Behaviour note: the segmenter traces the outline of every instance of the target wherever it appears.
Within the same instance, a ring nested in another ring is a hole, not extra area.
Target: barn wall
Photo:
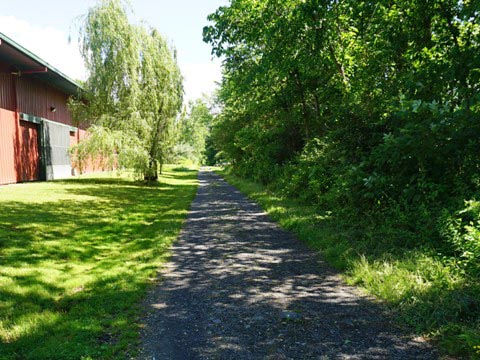
[[[17,113],[0,108],[0,184],[7,184],[21,182],[40,180],[42,175],[40,157],[40,124],[19,120]]]
[[[11,72],[11,66],[9,66],[9,65],[5,63],[0,61],[0,72],[5,73],[6,73],[10,74]]]
[[[68,125],[72,125],[73,124],[70,112],[68,110],[67,106],[68,96],[48,85],[32,77],[23,76],[16,79],[17,83],[16,91],[18,111],[24,113],[43,118],[60,123]],[[56,111],[52,112],[50,107],[54,107]]]
[[[70,127],[73,122],[67,107],[68,96],[55,88],[30,75],[17,76],[12,74],[10,65],[0,62],[0,184],[5,184],[35,180],[42,178],[51,179],[65,178],[72,175],[72,169],[68,152],[68,148],[70,144]],[[40,118],[34,121],[42,123],[37,124],[19,119],[19,114],[23,113]],[[55,107],[55,111],[51,112],[51,107]],[[42,157],[42,164],[40,164],[40,153]],[[53,122],[41,120],[43,119],[51,120]]]
[[[0,108],[0,184],[8,184],[17,182],[17,177],[15,157],[15,149],[19,147],[18,126],[18,120],[16,114],[14,112]]]
[[[86,131],[78,129],[74,131],[72,118],[67,106],[69,96],[31,75],[24,74],[20,76],[12,75],[12,68],[8,64],[0,62],[0,184],[4,184],[41,179],[51,180],[69,177],[75,174],[95,172],[104,170],[102,159],[91,159],[81,166],[72,163],[68,151],[69,146],[76,144],[87,136]],[[37,117],[32,121],[31,116]],[[53,106],[56,111],[51,111]]]
[[[0,72],[0,108],[7,109],[5,110],[15,111],[15,102],[14,81],[13,76],[7,73]]]
[[[17,182],[22,182],[40,180],[40,176],[41,172],[39,136],[40,136],[40,124],[19,120],[18,135],[20,146],[15,148],[15,154]]]
[[[83,164],[73,164],[69,152],[70,146],[75,145],[87,137],[87,131],[39,118],[32,119],[32,117],[21,113],[20,117],[14,112],[0,108],[0,185],[37,180],[50,180],[67,178],[82,173],[92,173],[106,170],[102,158],[86,160]]]

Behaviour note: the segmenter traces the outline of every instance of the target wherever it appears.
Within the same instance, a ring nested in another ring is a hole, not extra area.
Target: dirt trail
[[[174,246],[171,261],[162,273],[162,280],[146,299],[145,327],[142,336],[143,352],[139,359],[423,359],[437,359],[436,352],[425,342],[403,333],[392,324],[382,307],[343,282],[313,251],[309,250],[292,235],[278,227],[262,210],[214,173],[207,171],[199,171],[200,187],[179,240]]]

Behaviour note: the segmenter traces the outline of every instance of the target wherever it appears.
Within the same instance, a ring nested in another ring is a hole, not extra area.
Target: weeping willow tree
[[[80,32],[81,51],[88,73],[82,102],[71,101],[71,109],[76,120],[90,125],[91,135],[73,151],[75,157],[94,157],[99,156],[116,158],[110,164],[116,163],[120,167],[133,169],[147,180],[157,180],[167,153],[173,145],[173,135],[175,118],[181,108],[183,97],[183,80],[176,59],[176,55],[158,32],[154,29],[130,24],[126,11],[120,0],[102,0],[88,11],[83,20]],[[111,144],[107,152],[105,144]],[[77,159],[80,163],[86,159]],[[98,149],[102,150],[100,155]]]

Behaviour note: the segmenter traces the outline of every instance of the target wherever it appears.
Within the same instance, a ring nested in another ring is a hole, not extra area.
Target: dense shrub
[[[464,208],[451,214],[446,211],[440,220],[440,231],[445,242],[450,246],[453,251],[454,259],[455,263],[461,268],[473,276],[480,276],[480,202],[473,200],[465,202]]]

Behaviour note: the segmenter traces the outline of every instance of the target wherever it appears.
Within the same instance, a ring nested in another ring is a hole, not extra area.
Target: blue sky
[[[85,79],[84,71],[76,42],[78,32],[75,27],[79,17],[87,12],[89,7],[96,4],[96,0],[34,0],[15,1],[9,0],[0,0],[0,31],[38,55],[57,68],[73,78]],[[220,6],[228,4],[228,0],[130,0],[133,13],[131,20],[135,22],[143,20],[160,31],[178,50],[179,64],[186,79],[185,85],[186,99],[194,99],[204,93],[210,93],[215,87],[214,82],[220,80],[220,63],[218,59],[212,60],[210,53],[210,46],[202,42],[202,29],[207,23],[206,17]],[[68,43],[69,34],[73,41]]]

